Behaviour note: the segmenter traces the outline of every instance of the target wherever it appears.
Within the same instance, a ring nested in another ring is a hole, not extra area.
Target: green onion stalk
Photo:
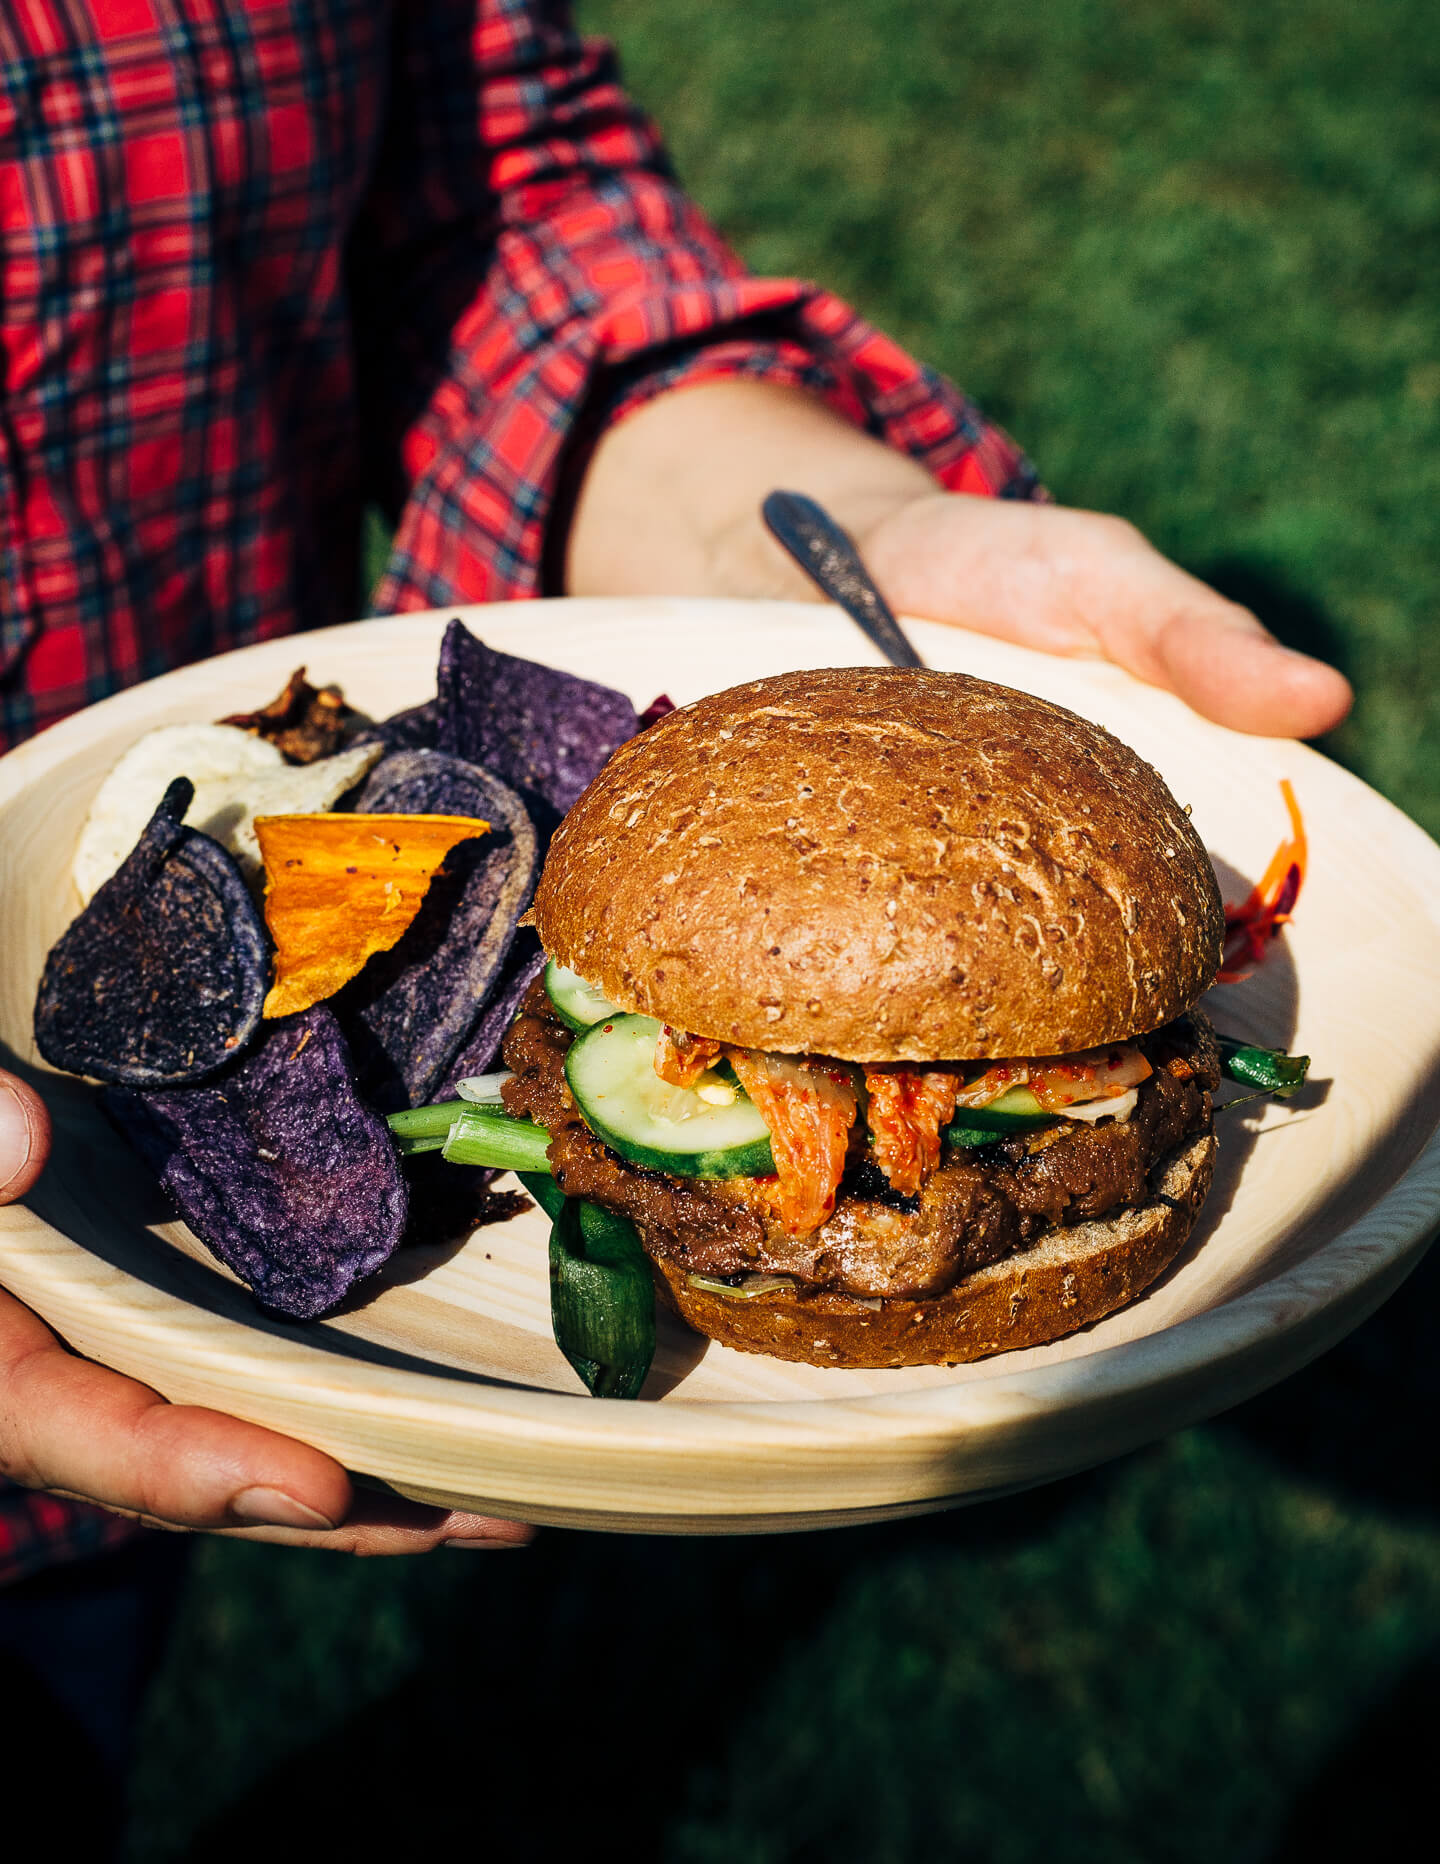
[[[1310,1056],[1291,1056],[1283,1050],[1243,1043],[1233,1038],[1218,1036],[1223,1073],[1231,1080],[1281,1098],[1295,1094],[1305,1082],[1310,1064]]]
[[[391,1114],[387,1122],[402,1156],[437,1150],[449,1161],[458,1164],[543,1173],[549,1170],[547,1152],[551,1134],[543,1126],[459,1099]]]
[[[551,1219],[549,1255],[552,1324],[557,1345],[593,1396],[626,1399],[639,1397],[655,1351],[654,1289],[650,1266],[634,1226],[625,1218],[586,1201],[566,1197],[552,1176],[548,1156],[550,1133],[543,1126],[461,1099],[389,1115],[388,1124],[403,1157],[436,1150],[450,1163],[516,1171],[526,1189]]]

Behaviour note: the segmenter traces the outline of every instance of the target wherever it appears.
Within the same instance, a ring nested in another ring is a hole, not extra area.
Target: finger
[[[1143,680],[1172,690],[1203,715],[1236,730],[1279,736],[1312,737],[1339,724],[1353,700],[1349,684],[1335,668],[1279,645],[1251,612],[1225,599],[1160,554],[1129,524],[1104,514],[943,494],[917,501],[883,521],[874,538],[874,568],[898,607],[1052,653],[1106,657]]]
[[[1237,627],[1212,614],[1191,612],[1174,615],[1156,632],[1155,649],[1162,671],[1159,683],[1167,685],[1201,714],[1240,732],[1309,739],[1336,727],[1348,713],[1354,697],[1348,682],[1336,668],[1280,645],[1262,629]]]
[[[461,1550],[495,1551],[526,1546],[534,1537],[535,1529],[523,1523],[431,1507],[400,1498],[359,1491],[346,1521],[335,1530],[322,1533],[273,1528],[225,1530],[224,1538],[250,1539],[365,1556],[388,1556],[424,1553],[443,1547]]]
[[[51,1139],[50,1119],[43,1102],[31,1087],[9,1074],[0,1073],[0,1205],[24,1197],[36,1180],[48,1156]]]
[[[9,1296],[0,1292],[0,1473],[26,1486],[63,1491],[139,1517],[189,1528],[278,1527],[311,1531],[333,1529],[346,1519],[352,1504],[351,1482],[341,1466],[317,1450],[252,1424],[201,1407],[169,1404],[147,1386],[66,1352],[42,1321]]]
[[[1055,579],[1075,618],[1093,634],[1103,653],[1144,680],[1173,690],[1199,713],[1234,730],[1275,736],[1310,737],[1333,728],[1344,718],[1354,698],[1348,683],[1335,667],[1279,644],[1251,611],[1228,600],[1163,556],[1129,524],[1097,514],[1059,511],[1054,515],[1069,526],[1068,542],[1075,546],[1070,579]]]
[[[218,1538],[259,1542],[367,1557],[418,1554],[445,1547],[461,1550],[501,1550],[526,1546],[534,1537],[535,1530],[524,1523],[432,1507],[399,1497],[359,1492],[344,1523],[331,1530],[306,1530],[275,1526],[211,1529]],[[185,1532],[173,1522],[120,1508],[109,1510],[150,1528]],[[72,1494],[71,1499],[87,1501],[92,1498]]]
[[[442,1544],[484,1547],[523,1545],[533,1534],[525,1525],[455,1512],[368,1492],[356,1497],[344,1468],[317,1450],[260,1427],[198,1406],[171,1405],[145,1385],[70,1354],[37,1316],[0,1291],[0,1473],[23,1484],[97,1503],[152,1526],[229,1531],[237,1536],[363,1554],[420,1553]]]

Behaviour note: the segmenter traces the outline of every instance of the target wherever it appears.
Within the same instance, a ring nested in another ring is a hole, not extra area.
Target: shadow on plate
[[[1440,1252],[1432,1252],[1379,1311],[1343,1341],[1291,1378],[1226,1414],[1221,1424],[1296,1474],[1382,1505],[1432,1514],[1440,1508],[1440,1454],[1416,1420],[1440,1415]],[[1252,983],[1214,991],[1206,1005],[1219,1031],[1277,1047],[1291,1047],[1299,1013],[1298,977],[1284,939],[1274,942]],[[1195,1256],[1229,1208],[1257,1144],[1283,1127],[1255,1130],[1239,1108],[1234,1114],[1216,1113],[1222,1141],[1214,1188],[1195,1231],[1166,1278]],[[1397,1176],[1424,1135],[1403,1133],[1376,1136],[1376,1153],[1393,1155]],[[1285,1106],[1299,1115],[1323,1104],[1333,1084],[1321,1075]],[[1252,883],[1219,859],[1214,860],[1226,903],[1245,897]],[[1266,1267],[1265,1276],[1282,1271],[1308,1251],[1304,1235]],[[1375,1199],[1376,1187],[1371,1183],[1355,1192],[1355,1209],[1338,1213],[1340,1222],[1357,1220]],[[1420,1099],[1428,1104],[1440,1095],[1439,1062],[1434,1077]]]
[[[1220,1034],[1288,1050],[1293,1044],[1299,1009],[1299,985],[1292,955],[1283,938],[1273,942],[1250,984],[1221,986],[1210,992],[1201,1005]],[[1216,1128],[1220,1141],[1212,1185],[1201,1214],[1185,1246],[1154,1286],[1163,1287],[1197,1256],[1232,1206],[1248,1162],[1261,1135],[1241,1106],[1228,1113],[1217,1104]],[[1222,897],[1228,905],[1245,900],[1256,883],[1211,853]],[[1313,1082],[1285,1106],[1295,1110],[1323,1104],[1325,1083]],[[1233,1100],[1245,1091],[1226,1083],[1220,1092]]]

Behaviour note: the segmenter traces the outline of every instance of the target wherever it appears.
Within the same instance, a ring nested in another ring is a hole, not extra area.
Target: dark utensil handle
[[[800,493],[778,490],[768,495],[762,505],[762,517],[773,535],[826,595],[846,611],[895,666],[921,667],[925,664],[909,641],[866,570],[851,538],[816,501]]]

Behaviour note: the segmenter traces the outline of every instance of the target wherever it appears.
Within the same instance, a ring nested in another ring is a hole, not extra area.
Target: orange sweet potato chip
[[[262,1010],[267,1019],[298,1013],[333,995],[375,955],[396,945],[416,916],[434,877],[454,845],[487,832],[488,822],[464,816],[333,813],[256,817],[255,828],[266,870],[265,919],[276,947],[274,980]]]

